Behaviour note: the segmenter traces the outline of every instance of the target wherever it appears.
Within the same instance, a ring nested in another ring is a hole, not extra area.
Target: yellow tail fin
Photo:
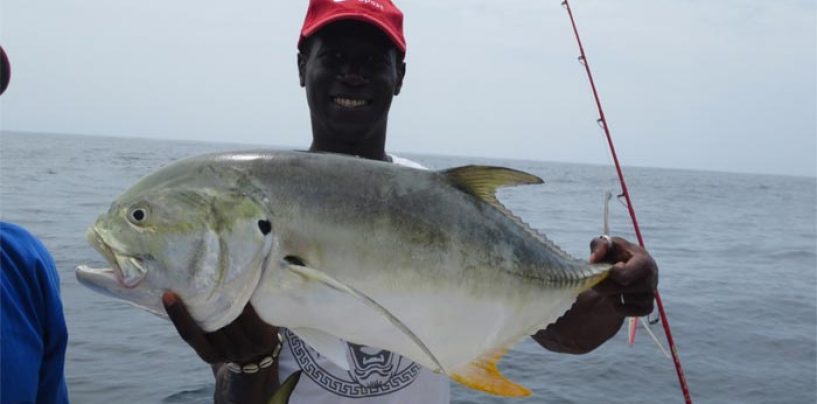
[[[491,352],[473,361],[464,367],[454,372],[451,376],[452,379],[468,387],[495,395],[509,397],[525,397],[531,395],[531,391],[521,385],[517,384],[503,376],[499,371],[496,364],[507,351],[504,347],[496,351]]]

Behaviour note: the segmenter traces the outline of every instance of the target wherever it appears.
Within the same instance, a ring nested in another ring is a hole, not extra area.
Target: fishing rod
[[[584,67],[590,84],[599,115],[598,122],[604,131],[609,146],[620,183],[622,195],[625,199],[627,207],[639,245],[644,249],[645,246],[633,205],[619,161],[608,125],[586,55],[583,45],[581,41],[573,14],[568,0],[563,0],[561,4],[566,8],[580,52],[579,60]],[[670,349],[681,389],[686,403],[691,404],[692,401],[680,359],[671,331],[660,295],[657,289],[654,291],[656,304]],[[630,334],[629,338],[631,345],[633,341],[638,319],[634,318],[630,324]]]

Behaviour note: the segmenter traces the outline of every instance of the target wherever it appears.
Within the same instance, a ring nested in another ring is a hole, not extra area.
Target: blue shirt
[[[67,340],[67,332],[59,290],[59,280],[53,259],[41,243],[24,229],[16,225],[0,222],[0,267],[2,271],[0,278],[0,400],[4,403],[67,403],[68,397],[64,376],[64,363]]]

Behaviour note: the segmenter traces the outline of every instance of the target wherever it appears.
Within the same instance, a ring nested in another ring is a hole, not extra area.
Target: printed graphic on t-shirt
[[[321,387],[337,395],[351,398],[374,397],[395,392],[409,386],[417,377],[421,367],[413,362],[389,351],[348,343],[347,357],[351,360],[352,368],[349,372],[332,365],[327,366],[327,360],[320,360],[321,356],[313,349],[288,330],[284,330],[286,343],[297,363],[306,375]]]

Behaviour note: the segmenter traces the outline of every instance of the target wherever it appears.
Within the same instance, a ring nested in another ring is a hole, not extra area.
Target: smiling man
[[[339,153],[417,167],[416,163],[385,153],[385,147],[389,113],[393,98],[400,93],[406,71],[402,12],[388,0],[311,0],[298,44],[297,62],[300,85],[305,89],[312,127],[311,151]],[[213,333],[204,333],[192,319],[176,295],[168,292],[164,297],[165,306],[180,335],[207,362],[212,364],[216,378],[215,402],[266,403],[284,379],[299,370],[303,372],[291,396],[291,403],[449,403],[449,380],[394,353],[371,347],[347,344],[353,368],[348,371],[337,367],[292,333],[263,323],[249,304],[233,323]],[[608,280],[582,295],[564,316],[532,337],[544,347],[557,352],[582,353],[592,350],[613,336],[620,328],[626,315],[645,315],[652,311],[653,292],[657,282],[657,268],[651,257],[642,249],[620,238],[596,239],[591,244],[591,261],[616,262]]]
[[[393,97],[399,94],[405,73],[403,58],[405,47],[401,34],[394,42],[378,26],[355,19],[338,19],[344,16],[351,18],[352,14],[338,12],[340,6],[332,7],[309,7],[316,12],[308,16],[299,45],[298,68],[301,86],[305,88],[311,118],[313,137],[311,150],[349,154],[376,160],[388,160],[385,150],[386,132],[389,112]],[[382,12],[383,20],[372,20],[384,24],[398,25],[400,32],[402,23],[395,9],[392,15]],[[349,1],[343,4],[366,9],[367,5],[358,5],[357,1]]]

